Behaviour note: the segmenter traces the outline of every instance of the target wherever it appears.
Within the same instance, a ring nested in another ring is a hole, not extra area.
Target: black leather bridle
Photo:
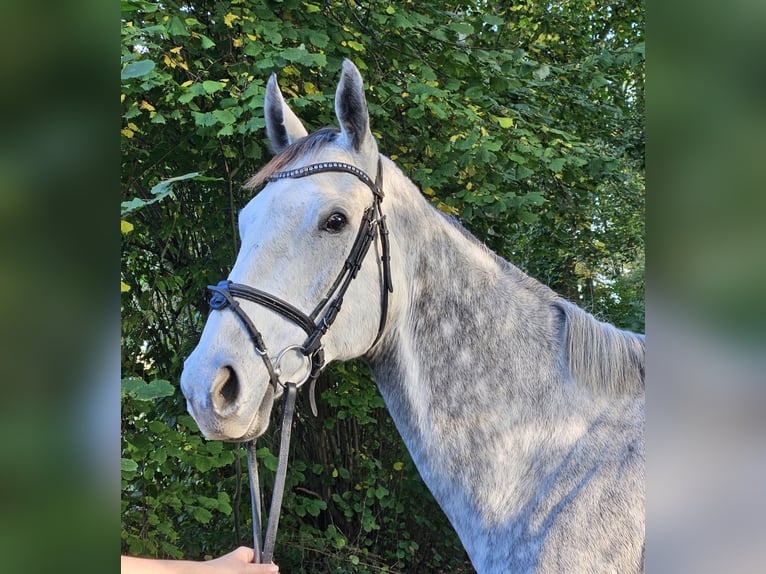
[[[375,182],[364,171],[352,165],[340,162],[325,162],[271,174],[265,181],[272,182],[283,179],[296,179],[327,172],[351,173],[369,187],[373,194],[373,203],[365,210],[354,242],[342,268],[323,298],[308,315],[289,303],[271,294],[246,285],[224,280],[207,288],[214,293],[210,300],[211,310],[231,309],[240,321],[267,370],[275,395],[281,385],[285,390],[285,397],[279,460],[263,551],[260,550],[260,527],[261,503],[258,485],[257,463],[255,455],[255,441],[251,441],[248,451],[250,467],[254,538],[256,560],[267,564],[272,559],[286,472],[291,427],[297,389],[306,382],[310,382],[310,400],[313,413],[317,414],[314,392],[315,383],[325,363],[322,339],[334,322],[341,308],[346,291],[357,274],[376,236],[380,236],[382,273],[381,313],[378,333],[370,348],[376,345],[383,333],[388,315],[388,293],[393,291],[390,268],[390,258],[386,217],[382,214],[381,205],[384,195],[382,188],[381,163],[379,158]],[[273,362],[260,332],[236,299],[243,299],[267,307],[302,328],[308,335],[302,345],[291,345],[280,351]],[[300,381],[281,382],[281,362],[286,353],[297,350],[306,358],[307,366],[306,373]]]

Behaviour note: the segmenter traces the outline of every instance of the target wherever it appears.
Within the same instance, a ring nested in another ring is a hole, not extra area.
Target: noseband
[[[325,295],[308,315],[289,303],[271,294],[246,285],[224,280],[207,288],[214,293],[210,300],[211,310],[231,309],[239,319],[268,372],[275,396],[280,386],[286,390],[285,397],[279,460],[263,553],[260,549],[260,493],[256,496],[258,488],[257,464],[255,454],[255,441],[251,441],[248,451],[250,467],[254,538],[256,560],[268,563],[272,558],[286,471],[291,426],[297,388],[307,382],[311,385],[309,394],[312,411],[316,417],[317,411],[314,393],[315,383],[325,363],[322,339],[334,322],[341,308],[346,291],[357,274],[376,235],[380,236],[382,269],[381,308],[380,321],[377,335],[370,348],[377,344],[385,328],[388,312],[388,293],[393,291],[390,269],[390,259],[386,218],[380,209],[384,195],[382,189],[381,163],[379,158],[375,182],[365,172],[352,165],[340,162],[323,162],[296,169],[274,173],[266,178],[269,183],[283,179],[297,179],[327,172],[339,172],[354,175],[373,192],[373,204],[365,210],[354,242],[342,268]],[[236,299],[244,299],[268,308],[302,328],[308,335],[302,345],[291,345],[280,351],[273,362],[260,332]],[[282,383],[281,362],[286,353],[297,351],[306,359],[306,372],[300,380]]]

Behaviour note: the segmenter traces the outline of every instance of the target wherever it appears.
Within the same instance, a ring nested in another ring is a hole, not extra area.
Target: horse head
[[[260,436],[268,426],[274,400],[282,393],[283,382],[301,382],[315,376],[324,364],[333,360],[345,360],[365,354],[376,342],[383,329],[385,306],[380,301],[387,296],[386,256],[380,250],[385,241],[380,204],[382,192],[375,183],[380,169],[378,149],[371,131],[361,75],[354,65],[345,61],[335,96],[335,110],[339,128],[324,128],[310,134],[285,102],[273,74],[267,84],[264,104],[267,134],[276,157],[247,183],[245,187],[262,188],[239,213],[240,250],[227,280],[213,288],[212,310],[196,348],[186,360],[180,381],[189,409],[204,434],[213,439],[244,441]],[[366,246],[358,237],[369,234]]]

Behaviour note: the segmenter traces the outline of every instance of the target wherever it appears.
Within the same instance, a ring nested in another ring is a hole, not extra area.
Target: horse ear
[[[266,88],[264,104],[266,128],[269,141],[273,152],[278,153],[297,140],[309,134],[299,119],[285,102],[277,83],[276,74],[272,74],[269,79]]]
[[[335,104],[336,115],[341,129],[342,135],[346,140],[348,145],[353,151],[364,155],[368,152],[377,152],[373,136],[370,130],[368,110],[364,93],[363,79],[357,67],[349,60],[344,59],[340,81],[336,91]]]

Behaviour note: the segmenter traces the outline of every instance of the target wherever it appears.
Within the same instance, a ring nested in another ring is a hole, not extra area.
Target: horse
[[[362,76],[348,59],[343,63],[334,102],[338,125],[310,133],[285,102],[273,73],[266,86],[264,105],[267,137],[276,156],[244,185],[259,191],[238,214],[241,246],[228,279],[213,288],[212,309],[195,349],[185,361],[181,382],[188,409],[207,438],[232,441],[251,440],[266,431],[274,402],[284,391],[284,381],[311,381],[327,362],[364,359],[421,476],[454,527],[476,571],[483,574],[543,572],[640,572],[644,570],[644,506],[645,336],[604,324],[488,249],[455,220],[435,209],[395,164],[380,153],[371,129]]]

